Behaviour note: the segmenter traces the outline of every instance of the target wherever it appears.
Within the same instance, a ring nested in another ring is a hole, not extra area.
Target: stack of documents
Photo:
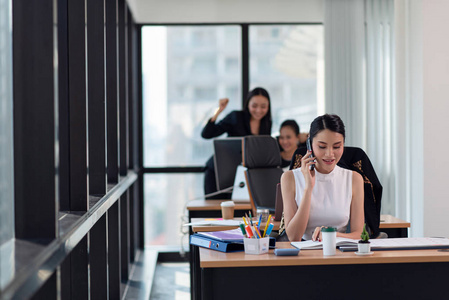
[[[214,239],[219,241],[234,242],[238,242],[243,243],[244,236],[243,236],[242,232],[239,227],[238,229],[227,230],[223,231],[204,232],[200,232],[196,233],[196,235],[203,237]]]
[[[371,250],[377,251],[382,250],[407,250],[430,249],[444,249],[449,248],[449,239],[445,238],[436,238],[425,237],[421,238],[398,238],[376,239],[370,239],[371,246]],[[357,247],[358,240],[337,237],[336,242],[337,248],[343,251],[356,251],[358,246]],[[323,242],[313,241],[305,241],[301,242],[291,242],[291,245],[299,249],[303,250],[322,249]]]

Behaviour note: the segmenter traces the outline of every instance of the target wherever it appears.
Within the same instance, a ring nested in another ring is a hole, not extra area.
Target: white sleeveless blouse
[[[315,170],[315,177],[316,175],[315,185],[312,192],[309,219],[306,230],[303,236],[304,240],[311,240],[313,232],[317,226],[332,226],[336,227],[338,232],[346,232],[347,227],[350,217],[350,208],[352,197],[352,179],[353,171],[336,166],[332,172],[328,174],[322,174]],[[305,180],[300,168],[293,170],[295,180],[296,196],[296,202],[299,208],[305,186]]]

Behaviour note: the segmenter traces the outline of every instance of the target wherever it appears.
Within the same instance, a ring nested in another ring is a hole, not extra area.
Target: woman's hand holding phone
[[[308,151],[306,155],[305,154],[301,160],[301,170],[305,179],[306,184],[306,188],[308,187],[313,189],[313,188],[315,184],[315,170],[310,167],[315,165],[315,158],[312,156],[310,151]]]
[[[313,158],[314,158],[313,151],[311,144],[311,142],[310,137],[309,137],[306,142],[307,150],[308,150],[308,154],[310,154],[310,157]],[[309,168],[309,169],[313,171],[315,166],[313,165],[315,164],[311,164]],[[315,163],[315,159],[313,162]]]

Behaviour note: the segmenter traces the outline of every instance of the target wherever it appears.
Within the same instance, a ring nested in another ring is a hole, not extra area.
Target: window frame
[[[324,23],[320,22],[299,22],[295,23],[287,22],[286,23],[280,22],[268,22],[264,23],[190,23],[143,23],[140,27],[140,36],[142,36],[142,28],[149,26],[206,26],[241,26],[241,78],[242,82],[241,87],[242,88],[241,95],[241,107],[243,107],[250,84],[250,78],[249,65],[250,61],[249,52],[249,30],[250,26],[267,25],[319,25],[324,26]],[[190,165],[192,166],[168,166],[164,167],[162,166],[154,167],[143,165],[142,170],[143,174],[160,173],[199,173],[204,172],[204,166]],[[140,102],[143,103],[143,96],[141,91],[140,97],[141,96]],[[140,66],[142,66],[142,56],[140,56]],[[141,122],[142,130],[143,132],[143,122]],[[143,144],[143,135],[141,143]],[[142,71],[140,75],[142,78]]]

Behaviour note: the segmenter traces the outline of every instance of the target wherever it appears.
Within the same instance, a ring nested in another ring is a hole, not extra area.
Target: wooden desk
[[[202,299],[342,299],[428,299],[441,298],[445,293],[444,289],[449,268],[449,252],[441,252],[437,250],[377,251],[371,256],[358,256],[351,252],[337,252],[335,256],[324,257],[321,250],[302,250],[298,256],[275,256],[272,249],[268,254],[258,255],[246,255],[242,252],[226,253],[200,248],[201,292]],[[288,242],[277,243],[277,248],[292,248]]]
[[[229,200],[199,200],[197,201],[192,201],[187,207],[189,214],[189,222],[193,222],[193,218],[210,218],[221,217],[221,202]],[[410,223],[390,215],[380,215],[380,226],[381,231],[386,232],[390,238],[395,237],[407,237],[408,235],[407,229],[410,228]],[[235,216],[238,217],[248,212],[251,208],[251,204],[241,203],[236,203],[235,211]],[[196,228],[198,229],[192,232],[201,231],[211,231],[226,230],[226,228],[218,226],[204,226]],[[275,228],[272,230],[279,230],[277,225],[281,222],[276,221],[274,222]],[[227,229],[232,229],[237,227],[230,227]],[[198,219],[194,221],[201,221]]]
[[[199,247],[190,245],[190,266],[191,288],[191,299],[201,299],[201,273],[199,253]],[[394,217],[390,215],[381,215],[381,220],[380,227],[381,231],[386,232],[391,237],[407,237],[407,230],[410,226],[410,223]],[[209,200],[205,201],[198,201],[191,204],[191,209],[189,213],[193,211],[208,211],[208,209],[215,209],[221,214],[221,208],[218,203],[223,202],[218,200]],[[195,226],[190,228],[190,233],[201,231],[216,231],[236,228],[234,227],[208,226]],[[278,230],[280,221],[276,221],[272,223],[275,225],[274,230]],[[205,219],[189,218],[190,222],[203,220]],[[208,201],[220,201],[216,203],[211,203]],[[243,214],[248,211],[243,208]],[[213,251],[219,253],[221,252]]]
[[[408,228],[410,228],[410,223],[395,217],[391,215],[381,215],[380,218],[381,222],[379,227],[382,232],[386,232],[390,238],[407,237],[408,237]]]
[[[195,200],[188,203],[187,208],[189,215],[189,223],[192,218],[210,218],[221,217],[221,203],[225,201],[231,201],[228,199],[226,200]],[[248,202],[235,202],[235,209],[234,216],[239,217],[244,216],[244,214],[251,210],[251,204]]]

